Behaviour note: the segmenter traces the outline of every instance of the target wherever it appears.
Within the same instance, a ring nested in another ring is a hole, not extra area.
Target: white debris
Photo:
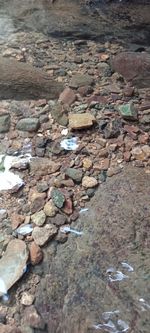
[[[77,235],[81,235],[84,233],[82,231],[78,231],[67,226],[63,227],[61,227],[60,230],[61,232],[66,233],[71,232]]]
[[[60,144],[62,148],[66,149],[64,150],[70,150],[68,151],[72,150],[76,150],[77,149],[79,145],[77,143],[78,138],[76,137],[72,137],[74,138],[66,139],[62,140]]]
[[[83,208],[81,209],[80,209],[79,213],[83,213],[88,211],[90,209],[88,208]]]
[[[68,128],[64,128],[61,132],[61,134],[65,136],[68,135]]]
[[[128,324],[127,324],[122,320],[120,318],[117,322],[118,325],[121,330],[121,332],[126,332],[129,328]]]
[[[102,315],[104,319],[104,320],[108,320],[109,319],[115,315],[120,313],[120,311],[119,310],[116,310],[112,311],[104,312]]]
[[[25,224],[27,225],[23,225],[16,229],[16,231],[17,233],[22,235],[26,235],[30,234],[33,230],[33,228],[31,224]]]
[[[122,262],[121,264],[123,268],[126,268],[129,272],[133,272],[134,270],[132,266],[125,262]]]
[[[7,302],[9,300],[9,296],[7,292],[6,286],[2,278],[0,278],[0,293],[2,296],[4,302]]]
[[[106,323],[101,324],[93,325],[93,328],[100,330],[102,329],[106,332],[113,333],[121,333],[126,332],[129,328],[128,324],[127,324],[122,320],[120,319],[114,324],[112,320],[110,320]]]

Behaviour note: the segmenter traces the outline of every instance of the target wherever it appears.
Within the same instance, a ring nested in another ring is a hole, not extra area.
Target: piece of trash
[[[68,128],[64,128],[61,132],[61,134],[65,136],[68,135]]]
[[[33,228],[31,224],[27,224],[22,226],[21,226],[18,228],[16,230],[17,233],[22,235],[26,235],[30,234],[33,230]]]
[[[118,325],[121,330],[121,332],[126,332],[129,328],[128,324],[126,324],[123,320],[119,319],[117,322]]]
[[[69,227],[65,226],[65,227],[60,228],[60,231],[64,233],[72,232],[73,233],[77,235],[81,235],[84,233],[82,231],[78,231]]]
[[[0,293],[2,296],[0,297],[2,297],[4,302],[7,302],[9,300],[9,296],[7,292],[6,286],[2,278],[0,278]]]
[[[102,329],[104,329],[105,332],[114,333],[121,333],[126,332],[129,328],[128,324],[127,324],[122,320],[120,319],[114,324],[112,320],[110,320],[106,323],[101,324],[93,325],[93,328],[101,330]]]
[[[116,269],[112,267],[111,267],[107,269],[106,273],[109,274],[110,274],[116,271]]]
[[[79,213],[83,213],[88,211],[90,209],[88,208],[83,208],[81,209],[80,209]]]
[[[11,166],[12,168],[13,161],[17,158],[13,156],[8,156],[0,155],[0,162],[1,164],[3,160],[3,170],[0,171],[0,191],[5,190],[10,190],[17,186],[19,188],[24,185],[24,183],[22,179],[17,175],[10,171]]]
[[[66,139],[65,139],[60,142],[60,146],[66,150],[75,150],[77,149],[79,145],[77,143],[78,138],[76,137],[72,137],[74,138]]]
[[[120,271],[117,271],[113,274],[109,274],[109,278],[110,282],[122,281],[123,280],[129,278],[128,276],[124,274]]]
[[[129,272],[133,272],[134,270],[132,266],[125,262],[122,262],[121,264],[123,268],[126,268]]]
[[[143,303],[141,304],[142,306],[141,307],[142,311],[150,310],[150,305],[142,298],[139,299],[140,303]]]
[[[115,315],[120,313],[120,311],[119,310],[116,310],[112,311],[104,312],[102,315],[104,319],[104,320],[108,320],[109,319]]]

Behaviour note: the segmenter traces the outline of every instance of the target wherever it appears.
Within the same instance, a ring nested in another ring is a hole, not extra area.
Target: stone
[[[133,103],[130,103],[126,104],[118,106],[119,112],[123,119],[132,120],[137,120],[138,116],[137,111],[135,108],[135,107]]]
[[[123,93],[125,97],[132,97],[134,94],[134,87],[128,86],[127,86],[123,89]]]
[[[23,313],[23,320],[25,324],[27,324],[32,327],[36,329],[44,330],[43,329],[45,328],[45,324],[44,321],[40,315],[37,311],[35,307],[36,306],[31,305],[31,306],[25,308],[24,312]]]
[[[55,216],[56,217],[51,220],[53,224],[57,225],[55,226],[60,226],[65,224],[67,221],[67,220],[66,216],[61,214],[58,214]]]
[[[61,94],[60,93],[59,101],[63,104],[65,104],[69,106],[75,102],[76,98],[76,96],[73,90],[68,87],[67,86]]]
[[[46,216],[43,210],[42,210],[38,212],[35,212],[32,216],[31,214],[31,219],[34,224],[38,226],[43,226],[45,222],[46,218]]]
[[[143,115],[142,116],[140,119],[140,123],[146,125],[150,125],[150,113]]]
[[[21,131],[34,132],[38,130],[40,126],[40,122],[39,122],[38,118],[25,118],[20,120],[19,120],[16,126],[17,129]]]
[[[109,158],[105,158],[107,159],[102,159],[104,160],[100,161],[100,170],[107,170],[109,167],[110,162]]]
[[[5,325],[0,323],[0,333],[22,333],[22,331],[18,328],[13,325]]]
[[[30,261],[32,265],[36,265],[40,263],[43,259],[43,253],[40,247],[34,242],[32,242],[29,248],[30,254]]]
[[[65,174],[72,179],[77,183],[80,183],[82,179],[83,175],[82,170],[73,168],[68,168],[65,170]]]
[[[64,109],[63,105],[58,102],[59,103],[57,103],[51,107],[51,115],[54,120],[59,124],[62,126],[67,126],[68,122],[68,117],[65,110]]]
[[[6,114],[8,113],[4,114],[1,114],[0,117],[0,133],[4,133],[9,131],[11,123],[10,114]]]
[[[4,209],[0,209],[0,222],[1,222],[5,219],[6,219],[8,215],[6,210]]]
[[[105,77],[110,77],[112,73],[110,66],[108,64],[104,62],[100,62],[98,65],[98,69],[99,73],[102,78]]]
[[[6,292],[21,278],[24,273],[29,254],[27,248],[26,244],[22,240],[16,239],[10,241],[3,256],[0,260],[0,276],[1,278],[4,282],[6,290]],[[2,292],[0,292],[0,295],[2,295]]]
[[[27,292],[23,292],[23,293],[21,297],[21,304],[27,306],[29,306],[33,304],[35,297],[34,295],[30,294]]]
[[[73,210],[73,203],[71,198],[66,198],[66,200],[63,208],[62,209],[65,214],[70,215],[72,214]]]
[[[133,157],[138,160],[143,161],[145,158],[145,154],[142,148],[143,147],[137,146],[135,148],[134,146],[131,152]]]
[[[57,234],[57,230],[56,226],[55,226],[51,224],[52,225],[48,224],[50,225],[47,225],[43,227],[35,227],[32,233],[32,236],[36,244],[40,246],[43,246]]]
[[[54,217],[56,215],[57,209],[52,200],[50,200],[45,204],[44,208],[44,212],[46,215],[46,216],[50,217]]]
[[[32,158],[30,162],[30,170],[31,174],[36,174],[36,175],[40,174],[42,176],[49,174],[54,173],[60,169],[60,164],[52,161],[50,159],[46,158],[38,158],[34,157],[36,158]]]
[[[95,117],[92,114],[88,113],[83,113],[81,114],[70,114],[69,117],[69,125],[70,129],[82,129],[91,127],[96,121]]]
[[[84,158],[82,162],[83,164],[83,168],[86,170],[92,169],[91,168],[93,164],[91,159],[89,158]]]
[[[118,120],[116,119],[111,121],[105,126],[104,131],[104,133],[105,139],[116,138],[119,136],[121,127],[121,122]]]
[[[45,181],[41,181],[37,183],[37,191],[41,193],[47,191],[49,188],[49,186],[47,182]]]
[[[63,193],[59,190],[55,188],[54,187],[51,193],[51,197],[54,204],[57,208],[62,208],[64,205],[65,201],[65,197]]]
[[[11,216],[11,222],[12,230],[15,230],[20,225],[24,222],[25,218],[25,217],[16,213],[12,213]]]
[[[111,64],[113,70],[117,72],[122,75],[125,79],[126,80],[132,83],[132,85],[136,86],[138,88],[149,88],[150,86],[150,54],[146,52],[121,52],[114,57]]]
[[[69,84],[69,87],[73,88],[77,88],[76,89],[83,86],[91,86],[94,82],[93,78],[87,74],[77,74],[73,75],[73,76]]]
[[[45,203],[46,193],[33,192],[30,198],[31,202],[31,203],[30,207],[31,211],[32,214],[36,212],[41,210],[44,206]]]
[[[93,177],[89,176],[84,176],[82,180],[82,186],[86,188],[92,188],[97,186],[98,185],[98,181]]]

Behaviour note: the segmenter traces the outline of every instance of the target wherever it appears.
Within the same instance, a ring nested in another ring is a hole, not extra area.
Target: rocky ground
[[[148,177],[150,173],[150,148],[149,144],[150,104],[150,57],[146,52],[128,53],[119,44],[107,42],[102,44],[84,40],[68,41],[58,41],[52,38],[45,38],[42,34],[26,32],[18,32],[13,40],[8,43],[1,43],[0,56],[22,62],[29,63],[47,73],[51,78],[63,85],[63,90],[57,100],[42,98],[35,100],[0,100],[0,152],[1,156],[0,171],[0,220],[1,224],[0,245],[0,255],[1,299],[0,312],[1,332],[27,333],[36,332],[47,332],[44,321],[37,312],[35,305],[39,303],[39,285],[41,278],[40,272],[43,258],[48,252],[50,259],[57,251],[57,245],[61,250],[61,244],[67,242],[70,236],[72,224],[76,231],[76,221],[97,191],[99,187],[111,177],[117,178],[129,164],[138,169]]]

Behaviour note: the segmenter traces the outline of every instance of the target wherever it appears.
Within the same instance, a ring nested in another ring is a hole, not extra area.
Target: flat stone
[[[69,87],[74,88],[76,88],[84,86],[89,86],[93,84],[94,82],[93,78],[87,74],[77,74],[73,75],[73,76],[69,84]]]
[[[32,222],[38,226],[42,226],[45,222],[46,218],[46,216],[43,210],[42,210],[38,212],[35,212],[31,217]]]
[[[26,118],[19,120],[16,126],[17,129],[21,131],[23,131],[34,132],[38,130],[40,126],[40,122],[39,122],[38,118]]]
[[[43,176],[49,174],[54,173],[60,169],[60,164],[54,162],[47,158],[38,158],[34,157],[36,158],[32,158],[30,162],[30,172],[36,175],[37,175],[39,174]]]
[[[123,119],[132,120],[137,120],[138,116],[137,111],[135,108],[134,104],[133,103],[130,103],[126,104],[118,106],[119,112]]]
[[[35,297],[34,295],[30,294],[27,292],[23,292],[22,296],[21,297],[21,304],[26,305],[24,306],[29,306],[33,304]]]
[[[83,174],[82,170],[73,168],[68,168],[65,170],[65,174],[72,179],[77,183],[80,183],[82,179],[83,175]]]
[[[11,121],[10,116],[10,114],[1,114],[0,117],[0,133],[4,133],[9,131],[11,122],[10,119]]]
[[[59,100],[62,104],[66,104],[70,106],[71,104],[75,102],[76,98],[76,96],[73,90],[68,87],[66,87],[62,93],[60,95]]]
[[[57,230],[56,226],[55,226],[51,224],[52,225],[47,225],[43,227],[35,227],[32,233],[32,236],[36,244],[40,246],[43,246],[57,234]]]
[[[92,114],[88,113],[83,113],[81,114],[70,114],[69,117],[69,125],[70,129],[82,129],[91,127],[96,121],[95,117]]]
[[[57,208],[62,208],[64,205],[65,201],[65,197],[63,193],[59,190],[55,188],[54,187],[51,193],[51,197],[53,202]]]
[[[50,200],[45,204],[44,208],[44,212],[46,215],[46,216],[50,217],[54,217],[56,215],[57,209],[52,200]]]
[[[30,254],[30,261],[32,265],[36,265],[40,263],[42,261],[43,257],[43,253],[40,247],[34,242],[32,242],[29,248]]]
[[[7,247],[7,248],[3,256],[0,260],[0,276],[2,280],[3,280],[7,291],[19,280],[24,273],[26,266],[26,265],[28,258],[28,251],[26,245],[22,240],[16,239],[15,240],[11,240]],[[2,292],[0,292],[0,295],[2,295]]]
[[[86,188],[92,188],[98,185],[98,181],[93,177],[88,176],[84,176],[82,180],[82,186]]]

